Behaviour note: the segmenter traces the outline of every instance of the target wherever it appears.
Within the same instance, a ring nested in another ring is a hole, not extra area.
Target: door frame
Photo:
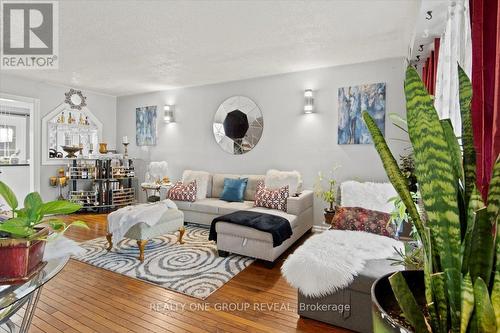
[[[35,98],[28,97],[4,93],[0,92],[0,98],[3,102],[12,103],[12,105],[20,105],[30,110],[30,133],[29,137],[30,143],[30,192],[40,192],[40,171],[41,167],[40,144],[40,139],[37,146],[36,142],[37,142],[36,138],[40,138],[40,100]]]

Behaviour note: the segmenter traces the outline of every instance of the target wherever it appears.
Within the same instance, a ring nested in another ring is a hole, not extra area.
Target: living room
[[[500,331],[500,289],[498,221],[500,65],[500,7],[497,0],[257,1],[2,1],[2,45],[0,77],[0,186],[2,217],[0,224],[0,332],[350,332],[390,332]]]

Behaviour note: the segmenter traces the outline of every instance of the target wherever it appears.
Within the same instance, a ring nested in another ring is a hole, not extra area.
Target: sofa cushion
[[[257,184],[257,191],[255,197],[255,207],[263,207],[267,208],[278,209],[287,212],[287,199],[289,196],[289,189],[288,185],[285,186],[278,189],[270,189],[266,187],[262,181]]]
[[[224,187],[224,180],[225,178],[232,179],[239,179],[240,177],[239,175],[231,174],[213,174],[212,177],[212,186],[211,197],[214,198],[220,198],[221,195]]]
[[[203,199],[207,197],[209,187],[209,183],[211,180],[211,176],[208,172],[202,171],[185,170],[182,176],[182,180],[183,184],[187,184],[193,182],[191,181],[196,180],[197,188],[197,199]]]
[[[245,190],[244,199],[244,200],[249,201],[254,201],[255,199],[255,195],[257,188],[257,184],[265,179],[265,175],[241,175],[241,178],[248,178],[247,186]]]
[[[248,180],[247,178],[234,179],[226,178],[224,180],[224,188],[222,193],[220,199],[229,202],[243,202],[244,197],[244,193]]]
[[[183,201],[173,200],[176,205],[177,205],[178,209],[182,211],[185,210],[190,210],[191,208],[192,202],[187,201]]]
[[[219,214],[219,206],[225,202],[216,198],[205,198],[207,199],[197,200],[198,201],[192,203],[189,209],[189,210],[211,214]]]
[[[183,182],[178,182],[169,190],[168,195],[168,199],[182,201],[194,202],[197,198],[197,182],[198,181],[194,180],[186,184],[181,183]]]
[[[302,179],[300,173],[297,171],[281,171],[272,169],[267,171],[265,178],[265,187],[272,189],[276,189],[281,188],[285,186],[289,186],[289,190],[292,195],[296,194],[301,192],[302,188]]]
[[[253,206],[253,201],[235,202],[227,202],[220,200],[221,202],[219,206],[219,214],[222,215],[229,214],[239,210],[250,210]]]

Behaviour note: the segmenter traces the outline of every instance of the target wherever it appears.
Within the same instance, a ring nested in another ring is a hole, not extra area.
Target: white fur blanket
[[[108,232],[113,234],[113,238],[114,244],[118,244],[124,237],[124,236],[129,229],[136,224],[141,223],[145,223],[151,226],[156,224],[168,209],[178,209],[175,203],[169,199],[158,202],[142,204],[122,208],[113,212],[108,215]]]
[[[394,248],[403,249],[403,242],[387,237],[359,231],[328,230],[311,237],[291,255],[287,259],[281,268],[282,273],[289,284],[298,289],[306,296],[318,297],[328,295],[340,289],[347,287],[364,268],[367,260],[388,258],[394,256],[395,252]]]

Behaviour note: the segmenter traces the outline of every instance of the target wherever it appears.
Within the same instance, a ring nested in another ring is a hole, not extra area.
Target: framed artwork
[[[385,133],[386,93],[386,83],[369,84],[339,88],[338,93],[338,144],[372,144],[371,136],[362,118],[362,112],[367,111],[374,119],[383,134]]]
[[[157,106],[146,106],[136,108],[136,142],[137,146],[152,146],[156,145],[157,137],[156,133],[157,125]]]

